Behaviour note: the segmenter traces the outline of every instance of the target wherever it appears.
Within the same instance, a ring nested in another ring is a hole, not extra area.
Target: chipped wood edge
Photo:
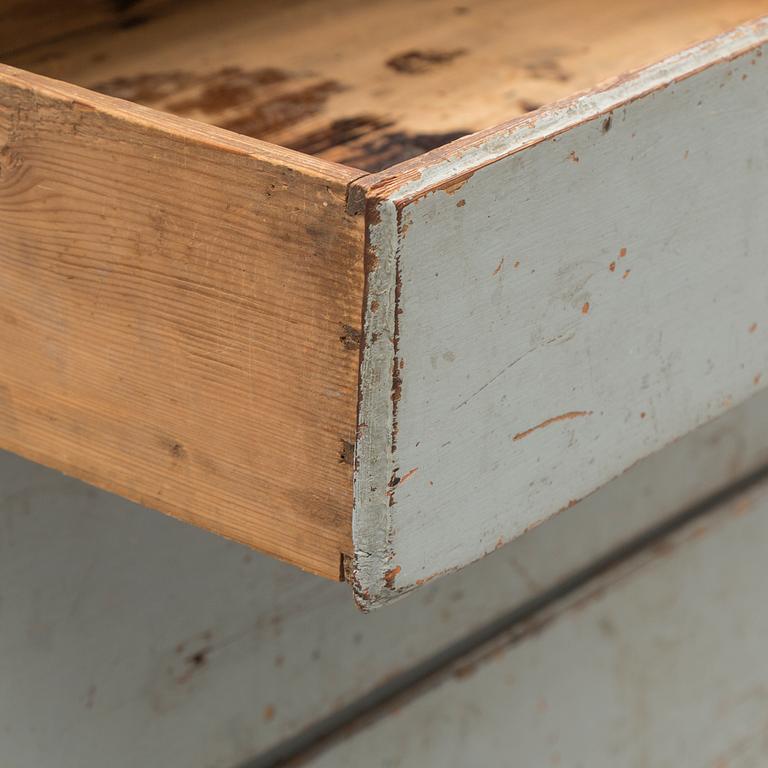
[[[399,388],[398,334],[401,219],[401,211],[409,203],[434,190],[458,187],[480,168],[592,120],[602,118],[618,108],[688,78],[712,66],[742,56],[768,42],[768,17],[764,17],[669,57],[659,63],[615,79],[598,88],[545,107],[533,114],[473,135],[378,174],[365,176],[351,183],[349,200],[357,213],[364,212],[366,223],[366,275],[354,478],[353,537],[354,555],[349,571],[357,605],[364,611],[389,603],[422,584],[397,584],[398,569],[392,542],[394,533],[393,504],[394,489],[400,481],[396,459],[397,407]]]

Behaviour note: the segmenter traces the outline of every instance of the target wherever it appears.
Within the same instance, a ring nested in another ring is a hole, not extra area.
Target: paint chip
[[[588,314],[588,313],[590,309],[590,304],[589,302],[585,302],[582,307],[581,311],[584,315]]]
[[[395,566],[395,567],[385,572],[384,576],[384,580],[387,587],[391,589],[394,588],[395,579],[401,570],[401,566]]]

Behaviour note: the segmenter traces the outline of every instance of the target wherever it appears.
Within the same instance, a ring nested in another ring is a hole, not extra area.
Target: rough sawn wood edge
[[[349,211],[366,216],[366,286],[364,298],[357,433],[355,450],[353,532],[354,556],[345,568],[359,607],[366,611],[391,602],[424,583],[395,583],[399,572],[392,544],[394,534],[392,508],[394,487],[401,481],[396,458],[398,401],[400,396],[398,316],[399,312],[401,212],[410,202],[435,190],[458,186],[480,168],[592,120],[716,65],[746,54],[768,42],[768,16],[736,28],[643,69],[616,78],[595,89],[548,106],[526,116],[467,137],[377,174],[366,175],[350,184]],[[443,575],[438,564],[432,578]]]

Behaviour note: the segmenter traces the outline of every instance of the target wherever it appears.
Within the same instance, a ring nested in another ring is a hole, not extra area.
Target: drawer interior
[[[5,63],[148,106],[201,121],[367,171],[380,170],[466,135],[505,121],[659,59],[768,12],[767,0],[620,0],[612,5],[594,0],[386,0],[367,3],[356,0],[185,0],[80,0],[67,4],[43,0],[23,0],[4,4],[0,13],[0,57]]]

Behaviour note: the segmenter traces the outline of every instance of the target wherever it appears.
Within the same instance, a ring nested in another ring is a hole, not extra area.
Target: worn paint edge
[[[481,145],[459,148],[453,156],[438,149],[434,155],[418,158],[423,164],[418,176],[388,172],[363,177],[350,184],[350,213],[364,213],[366,230],[365,289],[359,387],[358,420],[355,451],[352,528],[354,554],[350,570],[353,590],[358,606],[365,611],[391,602],[420,584],[397,584],[398,569],[392,544],[394,533],[394,489],[400,481],[396,464],[397,401],[399,394],[398,332],[401,219],[403,209],[417,198],[503,158],[605,114],[723,62],[741,56],[768,42],[768,16],[709,40],[637,72],[611,80],[603,89],[590,91],[543,109],[535,115],[492,130]]]
[[[441,186],[463,177],[469,178],[476,171],[511,154],[548,139],[690,77],[714,65],[739,57],[768,42],[768,15],[740,26],[673,55],[657,63],[614,78],[597,87],[555,102],[531,114],[468,136],[377,174],[371,174],[362,181],[367,194],[379,198],[386,198],[406,204]]]
[[[398,228],[398,211],[392,201],[367,201],[365,213],[366,223],[366,282],[355,459],[353,478],[353,508],[352,523],[354,554],[352,569],[352,586],[358,606],[364,610],[389,600],[387,574],[391,567],[392,553],[391,548],[392,524],[390,484],[394,473],[394,440],[396,425],[397,338]]]

